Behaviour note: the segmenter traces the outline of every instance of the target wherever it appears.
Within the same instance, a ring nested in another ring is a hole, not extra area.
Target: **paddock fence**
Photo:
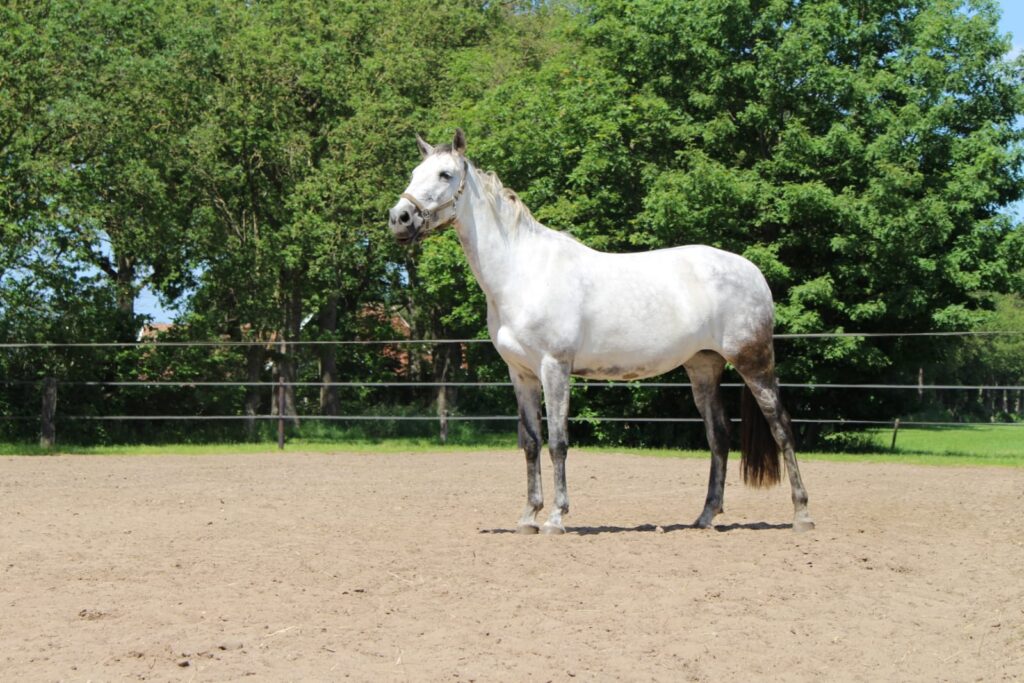
[[[286,414],[285,393],[295,389],[449,389],[512,388],[511,381],[322,381],[244,381],[141,379],[123,380],[70,380],[48,376],[39,378],[0,378],[0,386],[36,386],[42,399],[39,415],[0,413],[0,421],[38,421],[41,445],[52,446],[56,440],[56,422],[192,422],[277,422],[278,447],[284,449],[286,424],[308,421],[333,422],[436,422],[443,441],[449,422],[516,422],[519,416],[506,414],[453,414],[443,409],[435,414]],[[61,414],[57,409],[60,394],[80,388],[155,388],[241,388],[261,390],[270,395],[271,412],[256,414]],[[0,353],[15,350],[125,349],[267,347],[281,350],[328,345],[339,347],[373,347],[403,349],[423,346],[491,344],[490,339],[406,339],[318,341],[239,341],[233,340],[167,341],[149,339],[132,342],[0,342]],[[925,383],[920,375],[918,383],[882,383],[778,382],[782,389],[915,392],[921,395],[932,392],[957,391],[991,395],[1000,401],[1005,412],[1021,413],[1024,384],[957,384]],[[1024,422],[918,420],[883,416],[875,418],[851,419],[841,417],[793,418],[792,423],[857,427],[893,427],[893,446],[899,427],[961,427],[1000,424],[1009,428],[1024,427]],[[853,338],[978,337],[1022,337],[1022,331],[976,331],[964,332],[847,333],[837,332],[774,335],[776,340]],[[656,389],[691,389],[690,382],[666,381],[608,381],[572,379],[572,391],[627,389],[637,391]],[[589,423],[701,423],[700,417],[587,415],[572,415],[569,421]],[[723,388],[742,388],[741,382],[722,382]]]

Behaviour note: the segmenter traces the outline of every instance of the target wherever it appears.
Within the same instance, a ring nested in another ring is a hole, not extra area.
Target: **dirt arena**
[[[818,529],[804,535],[791,532],[788,489],[746,490],[731,463],[725,510],[712,531],[689,528],[704,502],[707,461],[572,452],[569,465],[571,511],[563,538],[511,534],[526,495],[523,458],[510,451],[457,454],[277,454],[228,456],[20,457],[0,459],[0,681],[102,680],[627,681],[854,680],[989,681],[1024,680],[1024,470],[805,462],[802,467]]]

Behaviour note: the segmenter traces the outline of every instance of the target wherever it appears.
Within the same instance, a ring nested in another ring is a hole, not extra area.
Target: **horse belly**
[[[639,344],[630,349],[614,349],[599,354],[583,350],[574,358],[572,374],[585,378],[615,380],[630,380],[648,378],[663,374],[677,368],[701,349],[699,343],[682,343],[673,345],[657,345]]]
[[[679,323],[666,330],[666,320],[663,316],[660,320],[638,320],[630,329],[612,328],[602,325],[593,328],[574,358],[573,375],[595,379],[626,380],[641,379],[663,374],[676,368],[707,346],[708,342],[700,328]]]
[[[630,380],[656,376],[672,370],[712,343],[713,331],[709,323],[712,308],[700,289],[681,287],[676,277],[653,277],[636,273],[610,287],[592,293],[584,320],[585,332],[574,362],[574,374],[589,378]]]

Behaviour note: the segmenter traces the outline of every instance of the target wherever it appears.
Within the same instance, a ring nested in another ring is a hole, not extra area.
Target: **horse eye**
[[[453,177],[451,173],[447,171],[442,171],[439,175],[441,179],[446,181],[450,181]]]

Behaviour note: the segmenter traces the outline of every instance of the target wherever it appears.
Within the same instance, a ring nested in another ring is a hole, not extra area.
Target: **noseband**
[[[459,187],[450,199],[431,210],[427,209],[415,196],[403,192],[400,197],[408,200],[416,207],[423,219],[421,231],[425,237],[429,233],[451,225],[457,216],[456,205],[464,190],[468,173],[468,163],[464,158],[462,176]],[[447,211],[449,215],[443,215]]]

